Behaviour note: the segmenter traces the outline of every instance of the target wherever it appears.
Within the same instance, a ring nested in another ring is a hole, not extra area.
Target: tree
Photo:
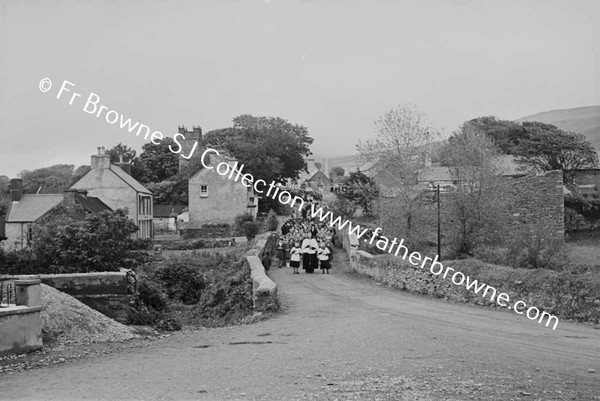
[[[350,173],[345,184],[347,189],[345,195],[346,197],[357,205],[363,208],[363,213],[368,216],[373,215],[373,201],[378,197],[379,193],[377,184],[369,177],[359,170],[358,171]],[[346,206],[345,209],[349,209]],[[345,210],[346,213],[349,210]]]
[[[589,140],[583,135],[579,133],[570,132],[566,132],[553,126],[547,125],[541,129],[538,125],[536,131],[530,131],[530,135],[524,140],[520,142],[518,147],[515,149],[515,153],[518,157],[515,162],[525,168],[529,168],[535,171],[540,172],[555,170],[572,170],[584,168],[598,168],[598,155],[595,149]]]
[[[322,163],[318,162],[315,162],[314,165],[318,170],[321,170],[322,166]]]
[[[495,200],[495,191],[499,190],[502,171],[497,162],[500,151],[494,144],[493,139],[467,122],[460,127],[449,139],[443,150],[446,159],[451,165],[450,169],[451,175],[457,184],[457,191],[444,198],[444,202],[450,202],[451,221],[455,223],[449,236],[453,242],[453,250],[456,255],[473,255],[477,247],[487,242],[501,241],[500,217],[501,207]]]
[[[425,114],[414,104],[398,105],[382,115],[380,119],[375,122],[376,132],[376,138],[365,142],[359,141],[357,149],[362,159],[373,162],[379,172],[378,184],[387,191],[393,193],[397,200],[397,215],[393,218],[399,220],[398,226],[403,230],[401,234],[408,242],[416,240],[419,215],[423,213],[420,194],[422,190],[418,182],[419,174],[426,169],[431,156],[432,146],[438,135],[427,122]]]
[[[147,183],[145,187],[152,192],[155,204],[189,204],[189,188],[188,183],[190,178],[203,168],[202,163],[202,159],[198,157],[194,157],[178,171],[176,175],[160,182],[154,183]]]
[[[148,178],[141,159],[137,157],[137,153],[134,149],[123,144],[120,143],[105,151],[110,157],[111,164],[122,163],[120,162],[130,163],[131,166],[130,171],[131,171],[130,175],[138,181],[144,183],[148,182]]]
[[[308,131],[304,126],[294,125],[283,119],[276,117],[257,117],[247,114],[233,118],[233,127],[211,131],[204,136],[204,143],[206,147],[223,148],[230,152],[244,167],[247,172],[252,174],[256,179],[263,179],[268,183],[272,181],[282,182],[289,178],[294,179],[298,178],[300,172],[307,171],[306,157],[311,154],[309,147],[313,140],[308,135]]]
[[[67,187],[73,177],[74,169],[74,165],[62,164],[58,164],[49,167],[39,168],[32,171],[24,170],[19,173],[19,177],[23,180],[23,188],[26,193],[34,193],[41,187]]]
[[[529,123],[520,124],[516,122],[507,120],[501,120],[492,116],[485,116],[472,119],[466,122],[462,125],[462,129],[471,129],[484,134],[489,137],[500,152],[506,154],[513,154],[515,149],[519,144],[521,140],[525,139],[528,134],[527,130],[523,127]],[[445,164],[444,154],[442,152],[442,159]]]
[[[157,183],[171,178],[177,174],[179,169],[179,162],[178,155],[172,152],[168,147],[174,144],[174,140],[169,137],[165,137],[159,144],[149,143],[144,144],[142,148],[143,150],[140,156],[141,161],[147,177],[150,182]]]
[[[337,167],[333,167],[330,171],[330,176],[332,177],[336,176],[338,177],[342,177],[345,175],[345,171],[342,167],[336,166]]]
[[[72,218],[63,218],[59,221],[45,223],[34,228],[33,252],[36,264],[47,268],[50,273],[84,272],[99,271],[115,271],[123,267],[123,261],[128,258],[131,243],[130,235],[137,231],[137,227],[127,216],[127,211],[123,209],[118,209],[114,211],[103,211],[96,214],[89,214],[83,220]]]

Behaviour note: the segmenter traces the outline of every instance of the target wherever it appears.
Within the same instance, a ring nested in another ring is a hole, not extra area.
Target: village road
[[[272,276],[278,285],[285,311],[274,318],[250,325],[183,333],[149,343],[146,347],[131,348],[118,353],[0,377],[0,399],[53,399],[68,400],[95,399],[112,400],[116,399],[281,400],[600,400],[600,331],[589,326],[560,321],[556,332],[511,312],[445,302],[396,291],[341,272],[344,255],[338,252],[331,275],[293,275],[289,269],[273,269]]]

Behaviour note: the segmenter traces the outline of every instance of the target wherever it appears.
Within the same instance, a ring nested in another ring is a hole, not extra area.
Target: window
[[[200,188],[200,197],[208,197],[208,189],[207,185],[201,185]]]
[[[151,198],[150,196],[140,195],[138,199],[138,213],[141,215],[152,215],[152,205]]]

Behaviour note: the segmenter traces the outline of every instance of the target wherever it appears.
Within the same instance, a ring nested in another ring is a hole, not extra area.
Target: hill
[[[554,125],[561,129],[568,131],[572,131],[581,133],[586,136],[600,152],[600,106],[588,106],[569,109],[553,110],[539,113],[521,118],[515,121],[537,121]]]

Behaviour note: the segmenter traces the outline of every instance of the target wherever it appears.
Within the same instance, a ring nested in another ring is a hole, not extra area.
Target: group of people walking
[[[315,270],[320,269],[323,274],[328,274],[331,267],[331,261],[333,257],[333,248],[335,237],[335,231],[321,222],[304,217],[289,220],[281,227],[282,234],[277,245],[276,251],[276,255],[279,261],[279,267],[289,266],[293,268],[293,274],[299,274],[300,266],[307,273],[314,273]]]

